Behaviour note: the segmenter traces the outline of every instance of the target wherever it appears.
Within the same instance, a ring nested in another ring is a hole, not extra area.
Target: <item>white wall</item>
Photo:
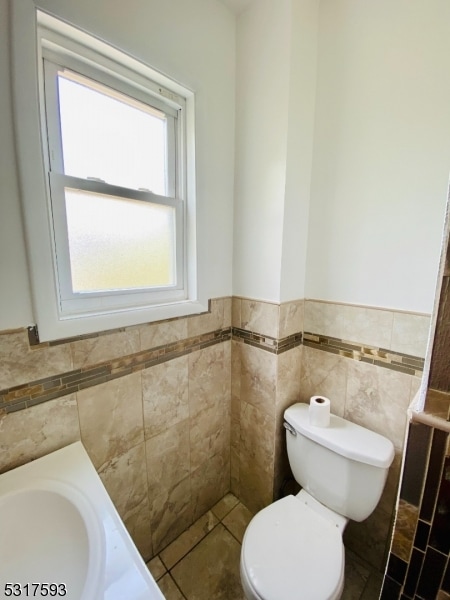
[[[313,151],[316,90],[319,0],[292,0],[290,81],[288,115],[287,156],[281,266],[281,280],[279,301],[283,302],[303,298],[305,294],[306,260],[311,178]]]
[[[257,0],[238,18],[237,125],[233,293],[262,300],[283,301],[304,297],[431,313],[433,305],[450,168],[450,4],[445,0],[379,0],[370,3],[359,0]],[[315,146],[311,161],[311,137]]]
[[[218,2],[207,0],[131,0],[124,2],[117,0],[76,0],[36,0],[37,6],[115,45],[193,90],[196,94],[196,117],[197,201],[199,208],[199,225],[206,230],[199,247],[198,260],[208,297],[231,295],[233,204],[235,66],[235,18],[229,10]],[[2,248],[6,243],[1,235],[2,250],[0,308],[0,330],[30,324],[31,313],[20,221],[18,217],[19,203],[11,142],[11,118],[7,86],[1,86],[1,129],[6,129],[7,135],[1,137],[1,154],[7,156],[9,162],[2,166],[7,176],[1,183],[1,227],[14,241],[5,259]],[[0,58],[2,81],[8,80],[7,53],[2,51]],[[6,11],[7,0],[0,0],[2,13]],[[1,35],[1,43],[7,45],[7,35]],[[1,27],[5,26],[6,20],[1,19]],[[4,286],[12,293],[3,293]]]
[[[234,229],[233,294],[264,300],[279,301],[287,151],[287,142],[290,58],[290,0],[257,0],[238,19],[237,34],[236,109],[236,151]]]
[[[372,2],[357,0],[322,0],[320,12],[319,55],[315,139],[306,283],[306,296],[314,298],[428,312],[432,311],[450,167],[450,5],[446,0],[379,0]]]
[[[0,0],[0,79],[1,83],[0,88],[0,178],[0,330],[15,328],[26,326],[34,322],[32,311],[23,233],[20,210],[17,172],[15,158],[9,83],[8,7],[7,0]]]

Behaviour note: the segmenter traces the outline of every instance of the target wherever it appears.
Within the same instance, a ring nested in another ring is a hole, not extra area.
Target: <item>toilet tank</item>
[[[320,502],[343,516],[356,521],[362,521],[372,513],[379,501],[384,487],[389,467],[394,457],[394,445],[387,438],[332,414],[329,427],[317,427],[309,424],[309,404],[298,403],[288,408],[284,414],[286,425],[287,452],[292,472],[296,480],[306,491]]]

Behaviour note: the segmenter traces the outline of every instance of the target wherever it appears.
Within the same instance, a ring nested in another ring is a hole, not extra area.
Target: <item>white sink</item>
[[[62,597],[66,600],[165,600],[132,541],[81,443],[78,442],[42,458],[0,475],[0,599],[15,597]],[[38,588],[37,592],[32,584],[56,584],[49,593]],[[4,586],[8,583],[21,585],[12,593]]]
[[[19,488],[0,496],[0,560],[3,576],[11,583],[48,583],[63,584],[74,598],[94,599],[98,596],[103,568],[104,546],[104,537],[102,529],[93,509],[76,489],[57,481],[38,479],[30,481],[27,487]],[[60,587],[59,592],[64,593],[64,589]],[[5,592],[4,586],[0,593]]]

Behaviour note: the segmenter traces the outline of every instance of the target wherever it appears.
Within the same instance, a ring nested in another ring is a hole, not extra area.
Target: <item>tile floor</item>
[[[245,600],[240,583],[239,566],[241,543],[245,529],[252,516],[249,510],[232,494],[227,494],[223,499],[148,563],[148,567],[167,600]],[[370,568],[354,555],[347,551],[346,556],[346,580],[344,592],[341,600],[378,600],[382,581],[381,574],[373,572]]]

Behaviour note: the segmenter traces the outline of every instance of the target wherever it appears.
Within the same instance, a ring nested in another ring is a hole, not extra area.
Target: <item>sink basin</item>
[[[0,475],[0,600],[15,597],[62,597],[66,600],[164,600],[162,593],[151,575],[118,514],[81,442],[77,442],[43,457]],[[35,590],[33,584],[64,584],[65,588],[51,587]],[[20,584],[17,588],[5,589],[5,583]]]
[[[61,584],[65,585],[67,597],[86,600],[98,598],[104,543],[104,535],[94,511],[85,498],[74,488],[64,483],[50,480],[39,479],[30,481],[26,486],[0,496],[0,562],[6,582],[26,584],[34,582]]]

